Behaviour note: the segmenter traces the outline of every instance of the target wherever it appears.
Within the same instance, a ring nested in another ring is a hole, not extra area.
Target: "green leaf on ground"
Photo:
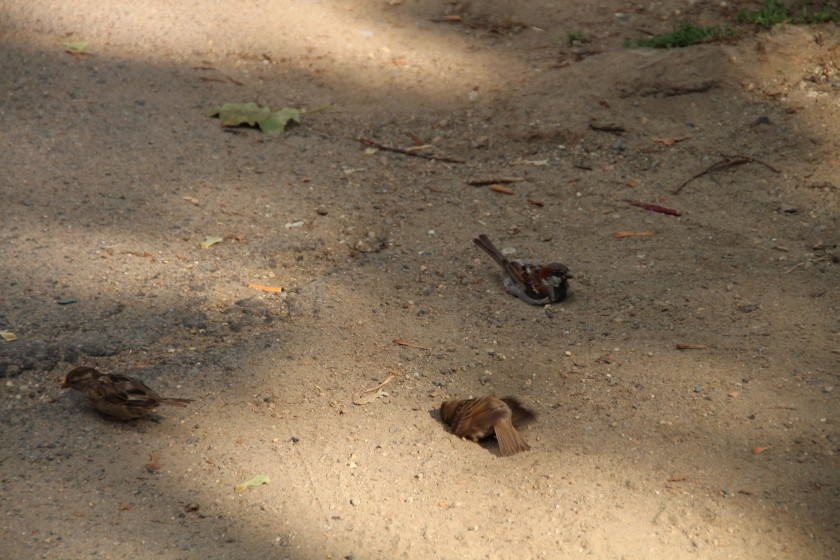
[[[269,483],[269,477],[266,475],[257,475],[251,479],[235,486],[234,491],[238,493],[244,492],[250,487],[254,487]]]
[[[253,102],[242,104],[226,103],[210,112],[208,116],[219,118],[223,127],[231,127],[243,125],[258,126],[264,133],[273,134],[283,132],[290,121],[300,124],[300,111],[292,108],[286,108],[272,112],[268,106],[262,107]]]
[[[65,51],[71,54],[75,54],[80,55],[87,54],[87,48],[89,45],[89,43],[85,41],[79,41],[75,42],[69,42],[64,45]]]
[[[207,249],[213,245],[223,241],[223,237],[211,236],[206,236],[205,240],[200,244],[202,249]]]

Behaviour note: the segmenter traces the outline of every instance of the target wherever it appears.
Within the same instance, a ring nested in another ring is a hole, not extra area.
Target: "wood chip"
[[[646,230],[644,231],[617,231],[613,233],[613,237],[618,239],[622,238],[633,237],[650,237],[654,235],[654,231]]]

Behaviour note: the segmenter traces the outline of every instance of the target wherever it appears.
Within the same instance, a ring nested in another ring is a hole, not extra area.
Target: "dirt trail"
[[[429,0],[333,2],[62,2],[8,0],[0,5],[0,147],[4,153],[0,183],[0,328],[18,337],[0,344],[0,499],[1,558],[580,558],[837,558],[840,554],[840,430],[837,423],[840,365],[840,170],[840,33],[836,27],[781,27],[728,42],[667,51],[624,48],[625,40],[668,30],[686,18],[703,23],[732,22],[735,8],[711,2],[433,2]],[[159,421],[120,424],[99,416],[79,395],[58,388],[67,370],[82,364],[137,376],[164,395],[196,399],[187,409],[163,409]],[[533,450],[502,459],[494,443],[474,444],[447,434],[436,411],[442,400],[487,394],[514,395],[539,415],[522,433]],[[565,303],[531,307],[503,292],[500,270],[471,241],[481,232],[518,259],[564,262],[576,275]],[[223,131],[206,113],[222,102],[247,102],[312,110],[330,104],[281,136]],[[394,372],[396,379],[370,404],[353,405],[354,396]],[[447,158],[464,164],[366,148],[358,139]],[[467,181],[516,177],[510,196]],[[260,473],[271,482],[240,494],[233,487]],[[678,217],[629,205],[631,199],[678,210]],[[89,55],[72,56],[63,45],[86,40]],[[283,287],[279,295],[247,288],[249,283]],[[226,238],[206,251],[199,246],[208,234]]]

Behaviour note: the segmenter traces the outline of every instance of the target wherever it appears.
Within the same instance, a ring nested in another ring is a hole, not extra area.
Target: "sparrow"
[[[166,398],[159,395],[139,380],[120,374],[103,374],[91,367],[82,366],[74,369],[68,373],[62,385],[63,389],[72,388],[86,395],[99,412],[123,420],[132,420],[144,417],[156,409],[159,405],[184,406],[192,399]]]
[[[509,260],[497,249],[486,235],[482,234],[477,238],[473,239],[474,243],[488,253],[505,272],[504,284],[507,292],[532,305],[540,305],[559,302],[566,298],[568,287],[568,279],[574,278],[565,265],[558,263],[552,263],[545,265],[535,265]]]
[[[498,398],[491,396],[471,399],[445,401],[441,404],[440,412],[443,422],[448,425],[454,435],[475,441],[495,435],[499,445],[501,456],[509,456],[530,449],[517,430],[514,425],[523,425],[535,420],[535,414],[524,407],[513,397]]]

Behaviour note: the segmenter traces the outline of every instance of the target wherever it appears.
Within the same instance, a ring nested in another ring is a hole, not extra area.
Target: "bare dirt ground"
[[[424,0],[119,2],[0,1],[0,220],[0,326],[18,339],[0,343],[0,548],[1,558],[293,558],[840,558],[840,265],[840,33],[836,26],[782,27],[760,33],[747,29],[734,41],[667,51],[624,48],[623,41],[669,30],[684,19],[707,24],[730,22],[740,2],[449,2]],[[533,450],[502,459],[494,443],[474,444],[447,434],[436,411],[443,398],[514,394],[540,415],[523,433]],[[197,400],[187,409],[164,409],[158,422],[120,423],[101,417],[79,394],[62,392],[58,384],[69,369],[82,364],[138,376],[163,394]],[[503,292],[500,271],[470,241],[481,232],[522,259],[565,262],[576,275],[568,301],[544,308],[529,306]],[[223,102],[247,102],[320,110],[281,136],[225,132],[206,112]],[[365,149],[358,138],[451,158],[462,164]],[[519,177],[509,196],[466,181],[484,177]],[[356,406],[354,396],[392,373],[384,397]],[[678,218],[628,205],[628,198],[681,210]],[[271,483],[237,494],[233,486],[260,473]],[[72,57],[62,45],[84,40],[91,55]],[[283,287],[279,295],[248,289],[248,283]],[[199,246],[208,234],[228,238],[206,250]],[[648,237],[614,238],[619,231],[652,232]],[[566,34],[581,31],[586,40],[569,45]],[[677,187],[721,161],[726,165]]]

